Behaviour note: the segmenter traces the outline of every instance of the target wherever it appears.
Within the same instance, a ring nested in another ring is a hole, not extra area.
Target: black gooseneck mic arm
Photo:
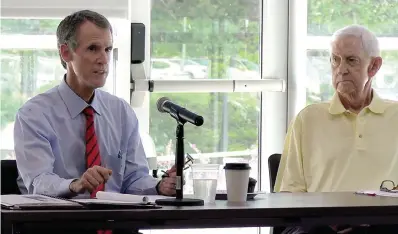
[[[170,107],[168,111],[161,111],[160,105],[165,98],[161,98],[158,102],[158,108],[160,112],[167,112],[177,121],[176,134],[176,152],[175,156],[176,172],[176,197],[168,199],[160,199],[156,200],[157,205],[186,206],[200,206],[204,205],[204,201],[200,199],[191,199],[183,197],[183,183],[184,179],[183,172],[183,168],[185,163],[184,142],[184,124],[188,121],[184,118],[181,118],[179,111],[180,110],[185,108],[172,108],[177,106],[176,105]],[[203,124],[203,117],[202,122]]]
[[[179,124],[179,122],[176,128],[176,155],[175,159],[176,163],[176,177],[177,175],[176,184],[176,199],[183,199],[183,184],[184,178],[183,169],[185,160],[184,153],[184,124]]]

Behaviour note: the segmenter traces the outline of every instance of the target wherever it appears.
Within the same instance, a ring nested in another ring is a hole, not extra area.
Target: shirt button
[[[359,134],[359,138],[362,138],[362,134]]]

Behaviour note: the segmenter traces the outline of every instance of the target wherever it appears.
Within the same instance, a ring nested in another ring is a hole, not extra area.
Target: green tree
[[[49,71],[40,71],[39,58],[44,58],[49,59],[54,58],[58,61],[58,56],[56,52],[52,51],[17,50],[1,50],[0,53],[1,68],[0,91],[1,104],[0,113],[1,121],[0,130],[2,129],[10,123],[14,121],[16,113],[22,104],[29,98],[37,94],[45,91],[59,83],[60,78],[59,69],[49,66],[44,66],[44,68],[49,68]],[[38,76],[42,79],[45,74],[47,79],[54,79],[53,81],[47,80],[45,84],[39,83]],[[52,76],[54,70],[56,74]],[[57,64],[59,68],[61,65]]]
[[[394,0],[323,0],[308,0],[308,35],[330,35],[338,29],[351,24],[359,24],[367,26],[370,30],[374,32],[379,36],[392,36],[396,37],[398,34],[398,2]]]
[[[0,64],[1,68],[0,81],[0,131],[15,119],[15,115],[21,104],[24,102],[25,98],[21,95],[20,91],[21,89],[19,80],[20,74],[19,57],[16,53],[4,51],[1,51],[0,58]]]
[[[0,98],[1,109],[0,110],[0,131],[4,128],[10,123],[14,121],[15,117],[16,114],[19,108],[26,100],[18,91],[11,86],[10,87],[4,88],[1,89]],[[9,81],[8,85],[12,83],[10,82]]]
[[[0,19],[0,28],[1,34],[20,34],[25,35],[23,34],[30,35],[54,35],[60,20],[50,19]]]

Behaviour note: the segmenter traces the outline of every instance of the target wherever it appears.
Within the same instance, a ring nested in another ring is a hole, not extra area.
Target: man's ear
[[[380,57],[376,57],[372,59],[369,65],[368,70],[368,77],[374,77],[379,70],[382,64],[382,58]]]
[[[72,52],[70,48],[66,44],[62,44],[60,47],[60,55],[64,62],[66,63],[71,61],[72,59]]]

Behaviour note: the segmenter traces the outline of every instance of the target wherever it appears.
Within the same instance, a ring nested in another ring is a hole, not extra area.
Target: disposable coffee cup
[[[229,202],[244,202],[247,200],[247,196],[249,177],[251,168],[248,163],[227,163],[224,167],[226,176],[227,198]]]

